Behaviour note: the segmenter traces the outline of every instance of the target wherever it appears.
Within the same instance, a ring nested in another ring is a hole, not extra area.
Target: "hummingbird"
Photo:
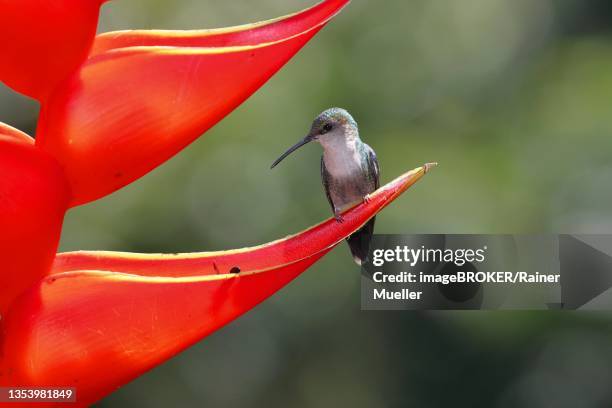
[[[374,150],[361,140],[357,124],[353,117],[345,109],[337,108],[331,108],[318,115],[314,120],[308,134],[279,157],[270,167],[273,168],[289,155],[301,147],[313,141],[317,142],[323,147],[323,154],[321,158],[321,177],[325,192],[335,218],[339,222],[343,222],[342,212],[353,205],[368,200],[370,194],[379,188],[379,164]],[[366,262],[373,233],[375,221],[375,216],[360,229],[346,239],[355,262],[360,265]]]

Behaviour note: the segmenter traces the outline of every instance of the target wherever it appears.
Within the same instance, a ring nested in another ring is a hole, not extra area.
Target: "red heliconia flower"
[[[424,174],[428,167],[419,167],[374,192],[371,200],[346,211],[344,224],[329,220],[293,236],[261,246],[224,252],[171,255],[153,255],[101,252],[56,253],[64,215],[68,208],[103,197],[139,178],[171,157],[233,110],[271,77],[349,1],[327,0],[297,14],[267,22],[224,29],[195,31],[125,31],[94,36],[101,0],[0,0],[0,80],[15,90],[37,99],[42,104],[36,140],[0,122],[0,385],[25,386],[76,386],[78,405],[89,405],[254,307],[288,283],[391,202]],[[229,273],[237,266],[241,273]]]

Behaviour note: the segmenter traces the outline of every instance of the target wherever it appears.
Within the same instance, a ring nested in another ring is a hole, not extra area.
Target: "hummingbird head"
[[[325,149],[339,143],[344,143],[349,139],[359,138],[358,126],[356,122],[349,112],[341,108],[330,108],[318,115],[312,123],[310,131],[304,138],[290,148],[284,153],[272,164],[271,168],[273,168],[289,155],[296,150],[312,141],[319,142]]]

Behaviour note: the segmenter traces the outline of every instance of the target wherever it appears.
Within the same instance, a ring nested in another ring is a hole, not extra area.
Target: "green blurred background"
[[[347,107],[359,122],[364,140],[377,150],[384,182],[427,161],[440,161],[440,166],[378,217],[378,233],[515,233],[538,232],[608,233],[612,231],[612,137],[612,3],[606,0],[465,0],[355,1],[257,94],[177,157],[134,184],[94,204],[72,210],[67,216],[61,250],[100,249],[151,252],[177,252],[224,249],[263,243],[299,231],[331,215],[319,179],[319,146],[310,145],[270,172],[269,163],[306,132],[314,115],[331,106]],[[600,313],[510,312],[360,312],[359,273],[343,244],[267,302],[172,360],[106,398],[99,406],[317,407],[338,406],[365,407],[612,407],[612,316]],[[236,0],[223,2],[202,0],[118,0],[104,6],[99,31],[132,28],[196,28],[226,26],[279,16],[311,5],[315,0]],[[33,133],[38,106],[0,87],[0,110],[3,121]]]

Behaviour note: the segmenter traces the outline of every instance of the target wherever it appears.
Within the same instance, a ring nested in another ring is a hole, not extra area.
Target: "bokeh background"
[[[313,117],[326,107],[339,106],[349,109],[360,124],[363,138],[378,152],[384,182],[427,161],[440,161],[440,166],[378,217],[378,233],[517,233],[540,232],[607,233],[612,231],[612,5],[608,0],[413,0],[355,1],[257,94],[177,157],[139,181],[105,199],[68,213],[61,250],[98,249],[156,252],[216,250],[259,244],[303,229],[331,215],[319,180],[319,147],[311,144],[271,172],[268,165],[283,151],[305,134]],[[255,310],[102,401],[99,406],[317,407],[338,406],[365,407],[612,407],[612,314],[558,312],[360,312],[359,273],[344,244]],[[104,7],[99,31],[130,28],[197,28],[225,26],[275,17],[307,7],[315,0],[134,0],[114,1]],[[0,113],[3,121],[33,134],[38,106],[0,87]]]

